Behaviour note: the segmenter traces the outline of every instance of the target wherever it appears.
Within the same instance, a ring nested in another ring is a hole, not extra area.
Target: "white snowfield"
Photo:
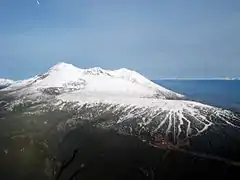
[[[17,95],[24,95],[24,99],[28,96],[32,98],[42,96],[50,92],[50,96],[59,101],[54,105],[59,108],[62,108],[70,102],[74,102],[74,106],[78,106],[80,110],[85,104],[90,110],[85,112],[90,119],[95,115],[100,116],[110,110],[119,116],[115,124],[119,124],[127,122],[131,119],[137,119],[137,124],[144,128],[151,129],[151,133],[159,133],[167,135],[171,132],[176,140],[180,136],[186,138],[196,135],[198,135],[207,130],[209,126],[220,124],[229,125],[236,128],[240,127],[240,118],[230,111],[220,109],[215,107],[192,101],[183,100],[184,96],[180,94],[171,91],[152,82],[136,72],[126,69],[112,70],[105,70],[100,68],[82,69],[76,67],[70,64],[60,63],[50,68],[47,73],[26,80],[20,81],[5,89],[6,89]],[[89,116],[90,111],[97,111]],[[85,114],[81,112],[82,116]],[[104,103],[104,109],[102,106]]]
[[[8,79],[4,79],[0,78],[0,86],[8,86],[14,83],[15,81]]]

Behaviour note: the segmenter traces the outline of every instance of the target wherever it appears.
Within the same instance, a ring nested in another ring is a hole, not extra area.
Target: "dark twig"
[[[71,158],[68,162],[67,160],[67,163],[62,165],[57,176],[55,180],[59,180],[60,177],[64,170],[72,163],[75,158],[77,153],[79,150],[80,149],[75,149]]]
[[[74,179],[81,171],[82,170],[83,170],[82,166],[81,168],[74,172],[73,175],[68,179],[70,180],[74,180]]]

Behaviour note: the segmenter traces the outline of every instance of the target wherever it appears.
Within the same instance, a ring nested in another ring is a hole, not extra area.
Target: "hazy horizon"
[[[206,78],[202,77],[167,77],[152,79],[148,77],[147,78],[153,81],[162,80],[237,80],[235,79],[240,80],[240,77],[235,77],[225,76],[222,76],[218,77],[204,77]],[[16,81],[30,78],[36,75],[37,75],[47,72],[47,71],[50,67],[49,68],[44,71],[45,72],[34,74],[34,75],[23,78],[19,78],[19,79],[16,78],[12,79],[14,78],[4,77],[0,77],[0,81],[2,79],[7,79]],[[110,70],[117,70],[115,69],[107,69]],[[143,74],[139,72],[140,74],[145,75]],[[93,68],[95,67],[91,67],[89,68]],[[1,69],[0,72],[1,74]]]

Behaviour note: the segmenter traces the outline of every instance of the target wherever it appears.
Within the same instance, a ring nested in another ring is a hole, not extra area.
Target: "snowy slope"
[[[8,86],[14,83],[15,81],[8,79],[4,79],[0,78],[0,86]]]
[[[111,111],[112,113],[117,115],[116,121],[112,122],[110,126],[117,124],[127,125],[129,129],[141,127],[141,131],[146,131],[154,135],[168,136],[171,134],[175,143],[178,139],[185,139],[190,137],[199,135],[206,131],[210,126],[219,124],[224,125],[228,125],[234,128],[240,129],[240,117],[229,111],[218,108],[193,101],[179,100],[153,99],[151,98],[137,98],[133,96],[127,97],[123,95],[116,96],[109,94],[89,93],[81,93],[76,91],[76,92],[67,93],[60,95],[57,97],[62,103],[57,102],[57,106],[61,107],[68,102],[75,103],[73,106],[74,108],[78,107],[80,118],[92,120],[99,117],[103,117]],[[80,110],[84,107],[84,111]]]
[[[90,92],[112,94],[119,95],[119,94],[128,96],[143,97],[156,97],[164,99],[171,99],[183,98],[184,96],[173,92],[162,87],[152,82],[141,75],[133,71],[125,69],[121,69],[112,71],[108,70],[104,70],[100,68],[81,69],[69,64],[63,63],[59,63],[51,68],[50,68],[48,72],[42,75],[38,76],[16,83],[8,88],[8,90],[14,90],[25,87],[28,89],[23,89],[23,91],[33,91],[35,92],[39,90],[41,91],[48,88],[58,88],[58,92],[67,92],[75,90],[81,90],[81,92]]]

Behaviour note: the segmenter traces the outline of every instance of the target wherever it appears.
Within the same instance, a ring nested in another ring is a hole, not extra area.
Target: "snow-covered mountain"
[[[15,81],[8,79],[6,79],[0,78],[0,86],[8,86],[14,83]]]
[[[199,135],[208,130],[209,126],[229,126],[235,128],[240,128],[240,116],[230,111],[188,100],[182,95],[169,90],[154,83],[138,73],[127,69],[112,70],[105,70],[100,68],[82,69],[76,67],[70,64],[60,63],[51,68],[44,74],[33,77],[29,79],[17,82],[5,89],[4,92],[11,96],[17,98],[12,103],[11,107],[31,101],[35,103],[43,102],[48,104],[43,107],[71,112],[75,116],[58,126],[64,127],[73,126],[81,122],[81,119],[88,120],[104,128],[113,128],[120,132],[139,136],[143,133],[146,133],[153,137],[163,137],[175,143]],[[101,119],[108,119],[107,121]]]

